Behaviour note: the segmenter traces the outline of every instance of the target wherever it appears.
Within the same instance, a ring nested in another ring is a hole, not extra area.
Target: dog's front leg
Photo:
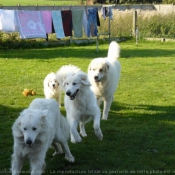
[[[104,102],[103,114],[102,118],[103,120],[107,120],[108,118],[108,113],[109,113],[112,101],[113,98],[111,97],[112,98],[105,99]]]
[[[12,156],[12,168],[11,166],[12,175],[19,175],[21,171],[23,165],[24,159],[24,158],[19,156],[14,153]]]
[[[35,155],[34,155],[30,158],[31,174],[32,175],[41,175],[43,173],[45,166],[45,161],[46,149],[41,147],[41,148],[40,152]]]

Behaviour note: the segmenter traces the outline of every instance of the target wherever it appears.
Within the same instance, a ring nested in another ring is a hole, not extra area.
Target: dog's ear
[[[106,72],[109,70],[109,66],[110,67],[108,63],[104,63],[104,68]]]
[[[81,74],[80,76],[81,84],[83,85],[90,86],[91,85],[88,79],[86,74]]]

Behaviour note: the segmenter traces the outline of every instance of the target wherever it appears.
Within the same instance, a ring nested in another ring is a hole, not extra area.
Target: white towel
[[[16,20],[16,15],[14,10],[5,10],[1,9],[0,12],[0,30],[2,30],[4,32],[17,32],[18,30],[18,28]]]

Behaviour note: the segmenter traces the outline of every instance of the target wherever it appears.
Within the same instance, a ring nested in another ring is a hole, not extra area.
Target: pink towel
[[[29,38],[46,38],[46,33],[43,22],[42,21],[41,13],[38,11],[33,11],[19,10],[21,11],[17,11],[17,19],[19,27],[20,35],[20,36],[22,39]]]
[[[41,11],[41,13],[42,17],[46,32],[48,34],[52,33],[52,16],[51,11]]]

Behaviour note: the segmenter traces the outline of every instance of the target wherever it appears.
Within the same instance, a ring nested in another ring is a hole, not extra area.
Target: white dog
[[[45,98],[50,99],[55,99],[59,104],[61,107],[61,89],[57,80],[56,75],[56,74],[52,72],[48,74],[45,78],[43,82],[44,88],[44,92]]]
[[[120,53],[120,48],[118,44],[114,41],[112,43],[111,41],[108,51],[108,56],[105,58],[96,58],[91,61],[88,68],[88,77],[92,85],[91,88],[95,95],[97,99],[99,106],[103,100],[104,102],[104,106],[102,119],[107,120],[110,108],[113,98],[115,92],[119,81],[121,68],[119,61],[116,59],[119,57]]]
[[[64,150],[66,159],[71,162],[74,162],[74,158],[71,153],[68,146],[67,141],[69,137],[69,127],[68,123],[64,117],[60,113],[58,103],[53,99],[36,99],[30,104],[29,108],[25,109],[20,115],[15,122],[12,128],[14,140],[14,152],[12,156],[12,175],[18,175],[22,168],[23,163],[26,159],[29,159],[31,167],[31,175],[39,175],[43,172],[45,164],[45,159],[46,153],[48,149],[51,145],[55,148],[57,153],[59,153],[59,149],[58,147],[60,143]]]
[[[70,126],[71,138],[71,142],[76,143],[81,142],[82,139],[77,131],[77,127],[79,123],[80,127],[80,133],[83,137],[87,136],[84,126],[84,125],[92,119],[93,119],[94,123],[93,125],[95,133],[99,140],[102,140],[103,136],[103,135],[100,128],[100,117],[101,113],[94,94],[91,90],[90,87],[90,83],[87,77],[87,75],[78,68],[75,66],[70,65],[68,66],[64,66],[57,72],[57,76],[59,77],[60,84],[63,84],[63,90],[66,94],[64,100],[64,102],[66,110],[66,115],[68,122]],[[62,76],[63,78],[60,77]]]

